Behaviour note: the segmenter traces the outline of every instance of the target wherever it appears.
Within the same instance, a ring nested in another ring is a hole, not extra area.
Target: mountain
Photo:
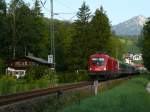
[[[135,36],[136,34],[136,36],[140,34],[145,23],[147,19],[147,18],[141,15],[140,16],[136,16],[126,21],[113,26],[112,29],[114,32],[115,30],[116,35],[127,36]]]

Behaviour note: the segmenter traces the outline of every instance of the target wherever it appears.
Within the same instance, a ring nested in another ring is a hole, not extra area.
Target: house
[[[138,61],[142,60],[142,54],[136,54],[133,56],[133,60]]]
[[[134,64],[135,61],[142,61],[142,54],[138,54],[128,53],[127,55],[126,53],[123,57],[125,61],[125,63],[132,64]]]
[[[14,59],[9,61],[8,64],[8,66],[6,70],[6,74],[10,74],[17,77],[17,78],[22,77],[25,75],[26,71],[29,66],[46,66],[50,68],[51,68],[54,66],[46,60],[32,56],[26,56],[26,57]]]

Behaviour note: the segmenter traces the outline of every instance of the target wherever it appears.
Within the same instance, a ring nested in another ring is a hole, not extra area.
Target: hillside
[[[113,26],[112,29],[114,32],[115,30],[116,35],[125,36],[138,36],[141,32],[144,25],[147,19],[145,19],[147,18],[141,15],[140,16],[136,16],[128,20]]]
[[[127,38],[120,38],[120,41],[124,44],[127,51],[127,52],[136,53],[140,53],[141,52],[139,47],[137,45],[137,40],[129,37],[125,37]]]

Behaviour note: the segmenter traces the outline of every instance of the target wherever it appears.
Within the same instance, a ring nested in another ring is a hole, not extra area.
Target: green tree
[[[4,59],[3,61],[0,57],[0,78],[2,74],[3,75],[5,72],[5,64]]]
[[[108,43],[108,51],[111,56],[117,59],[122,60],[123,60],[123,54],[127,53],[126,52],[126,48],[123,42],[120,41],[119,37],[118,37],[114,35],[114,36],[111,37],[109,42]]]
[[[72,31],[71,23],[66,21],[60,21],[56,20],[58,21],[55,20],[55,40],[56,56],[56,70],[59,71],[63,71],[67,70],[68,66],[67,67],[67,62],[69,49],[71,45],[72,38],[71,37],[71,29]],[[61,59],[60,57],[61,55]]]
[[[33,44],[35,45],[34,48],[34,52],[33,52],[36,56],[40,57],[47,58],[48,54],[50,50],[49,51],[50,47],[49,32],[50,28],[49,30],[49,20],[45,21],[47,20],[43,17],[43,13],[41,13],[40,1],[38,0],[36,0],[34,4],[33,11],[33,16],[34,20],[33,23],[33,27],[34,31],[32,35],[36,40],[37,44]]]
[[[32,15],[32,11],[30,9],[26,4],[22,4],[19,8],[16,9],[16,36],[17,46],[16,44],[17,49],[16,49],[18,54],[17,55],[18,57],[22,56],[26,56],[24,55],[28,53],[27,52],[35,53],[34,52],[34,50],[32,50],[36,47],[34,47],[37,43],[37,38],[34,37],[33,34],[34,36],[34,32],[35,28],[34,30],[33,27],[34,23],[33,25],[34,20]]]
[[[143,42],[142,53],[143,55],[142,54],[143,58],[144,64],[147,69],[150,70],[150,51],[149,53],[150,49],[150,17],[144,26],[143,31],[143,35],[144,39]]]
[[[41,8],[39,4],[39,0],[36,0],[34,5],[33,9],[30,9],[28,4],[27,4],[21,0],[15,0],[11,2],[9,9],[9,23],[11,27],[10,28],[10,37],[12,37],[12,48],[14,45],[16,48],[16,57],[21,57],[27,55],[28,53],[32,53],[34,55],[38,57],[42,57],[47,58],[48,52],[47,48],[48,44],[48,32],[47,23],[46,23],[42,13],[41,12]],[[15,22],[13,25],[13,18],[14,14],[12,13],[15,13]],[[15,38],[12,36],[14,28],[15,28]],[[15,27],[14,26],[15,23]]]
[[[27,5],[21,0],[11,0],[8,10],[8,17],[9,31],[9,35],[11,43],[9,46],[10,46],[10,49],[11,57],[13,56],[17,57],[24,54],[24,49],[22,49],[22,47],[24,48],[24,43],[22,46],[22,42],[21,42],[23,38],[21,38],[25,35],[23,34],[24,28],[27,28],[22,24],[26,24],[25,22],[28,16],[29,12],[29,11],[26,10],[29,9]]]
[[[7,33],[8,29],[7,25],[8,27],[7,20],[7,15],[6,8],[6,4],[5,0],[1,0],[0,3],[0,57],[4,57],[3,58],[8,55],[8,51],[7,53],[8,49],[7,43],[10,43],[8,42],[9,40],[7,38],[8,31]]]
[[[90,45],[89,43],[90,46],[89,47],[91,53],[98,52],[110,53],[107,51],[109,51],[108,48],[109,41],[112,41],[110,40],[111,34],[111,28],[109,22],[109,20],[103,9],[103,7],[100,7],[102,8],[96,10],[95,13],[95,14],[92,19],[90,25],[91,23],[91,27],[90,32],[91,32],[89,41]]]
[[[43,17],[43,14],[41,13],[41,9],[40,5],[39,0],[35,0],[34,7],[33,11],[35,16],[37,17],[35,18],[42,17]]]
[[[141,33],[138,38],[137,43],[137,48],[138,46],[141,50],[142,49],[144,38],[142,33]]]
[[[88,47],[87,49],[88,42],[89,26],[89,20],[91,16],[91,13],[89,8],[84,1],[83,3],[77,14],[77,18],[79,18],[74,22],[73,26],[74,24],[74,31],[72,33],[72,40],[69,56],[70,56],[68,60],[69,68],[69,69],[74,70],[81,69],[85,69],[85,68],[87,65],[87,55]]]

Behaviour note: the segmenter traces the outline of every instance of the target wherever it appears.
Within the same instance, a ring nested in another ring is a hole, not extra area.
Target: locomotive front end
[[[91,58],[90,62],[91,61],[90,63],[89,70],[91,72],[99,72],[107,70],[106,69],[105,63],[105,59],[104,58],[94,57],[96,58]]]
[[[107,65],[106,67],[107,63],[107,57],[103,54],[94,54],[96,55],[92,55],[89,59],[89,64],[88,68],[89,74],[91,77],[95,77],[100,76],[100,77],[105,75],[105,73],[107,70]]]

